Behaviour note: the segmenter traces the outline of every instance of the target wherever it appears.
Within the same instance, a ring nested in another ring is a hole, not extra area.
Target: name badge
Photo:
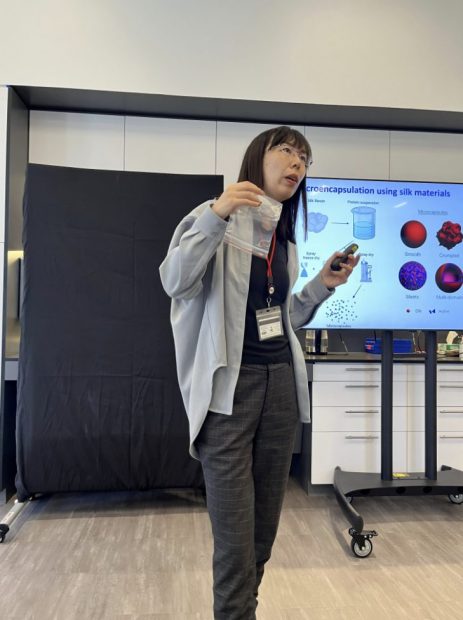
[[[256,311],[256,317],[259,340],[262,341],[283,335],[283,325],[280,305],[259,310]]]

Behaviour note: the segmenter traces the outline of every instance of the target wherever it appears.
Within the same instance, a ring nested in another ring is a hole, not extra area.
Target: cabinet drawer
[[[463,364],[439,364],[437,367],[437,382],[443,381],[448,382],[459,382],[463,385]]]
[[[439,431],[437,437],[437,459],[439,468],[443,465],[447,465],[459,469],[463,469],[463,432],[447,432]]]
[[[381,429],[381,407],[372,407],[358,406],[356,407],[314,407],[312,411],[312,432],[325,431],[375,431],[379,432]]]
[[[437,388],[437,402],[438,406],[446,407],[449,406],[463,406],[463,382],[448,382],[438,381]]]
[[[438,470],[444,465],[459,469],[463,469],[463,432],[446,432],[440,431],[437,435],[437,466]],[[425,432],[408,432],[408,472],[425,472]]]
[[[458,407],[451,406],[447,407],[437,407],[437,428],[438,432],[443,432],[448,431],[455,432],[463,434],[463,402],[462,405]]]
[[[444,406],[457,406],[461,403],[463,407],[463,383],[438,381],[437,386],[437,404]],[[411,406],[424,406],[425,402],[425,384],[420,382],[408,382],[408,404]]]
[[[381,429],[381,407],[372,407],[356,406],[354,407],[314,407],[312,411],[312,432],[327,431],[375,431],[379,432]],[[407,431],[407,411],[406,407],[396,407],[393,412],[393,425],[395,431]]]
[[[381,381],[381,369],[379,364],[352,364],[330,363],[315,363],[313,370],[313,381],[371,381]]]
[[[340,406],[350,407],[354,405],[370,407],[379,407],[381,403],[381,382],[372,380],[363,382],[342,382],[314,381],[312,385],[312,400],[313,406]],[[407,402],[407,384],[404,382],[395,382],[393,392],[393,402],[394,406],[405,406]]]
[[[381,472],[381,444],[379,432],[363,433],[328,432],[317,432],[312,434],[312,463],[311,480],[312,484],[333,484],[334,468],[339,465],[344,471],[372,472]],[[406,433],[400,432],[393,432],[393,459],[395,471],[404,471],[406,464]]]
[[[345,382],[314,381],[312,385],[312,398],[313,406],[337,406],[341,405],[346,407],[355,405],[369,407],[379,407],[381,402],[381,387],[379,381],[367,381],[359,383]]]
[[[326,362],[328,363],[315,363],[313,369],[313,379],[323,381],[350,381],[381,380],[381,365],[371,363],[367,364],[355,363],[347,364]],[[407,381],[409,364],[394,364],[393,369],[393,375],[394,381]]]
[[[463,432],[463,405],[459,407],[437,407],[437,430],[442,431]],[[425,407],[408,407],[408,430],[412,432],[424,432],[425,428]]]

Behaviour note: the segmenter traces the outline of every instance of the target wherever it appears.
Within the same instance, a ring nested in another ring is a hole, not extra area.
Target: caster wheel
[[[451,502],[455,504],[462,504],[463,502],[463,494],[449,494],[448,497]]]
[[[355,539],[352,539],[351,543],[351,547],[353,554],[357,557],[362,558],[366,558],[371,554],[373,547],[371,540],[367,538],[364,542],[364,546],[362,549]]]
[[[6,525],[2,523],[1,525],[0,523],[0,543],[3,543],[7,534],[9,530],[9,527]]]

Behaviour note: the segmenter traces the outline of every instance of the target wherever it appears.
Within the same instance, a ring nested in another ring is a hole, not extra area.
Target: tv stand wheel
[[[463,494],[449,494],[448,497],[451,502],[455,504],[462,504],[463,502]]]
[[[351,549],[353,553],[356,557],[363,558],[368,557],[371,553],[373,548],[373,544],[369,538],[365,538],[363,541],[363,547],[361,547],[359,543],[354,537],[351,542]]]

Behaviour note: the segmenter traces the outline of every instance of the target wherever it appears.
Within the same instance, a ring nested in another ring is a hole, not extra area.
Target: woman
[[[306,173],[311,161],[311,148],[303,135],[290,127],[279,127],[261,133],[250,144],[245,154],[237,184],[229,185],[218,199],[201,204],[184,218],[175,231],[168,253],[160,268],[163,286],[172,299],[171,318],[175,343],[179,382],[190,424],[190,453],[201,461],[205,478],[207,501],[214,539],[213,577],[214,581],[214,619],[219,620],[255,619],[258,587],[275,538],[290,465],[297,420],[309,421],[308,383],[302,350],[294,331],[312,318],[320,304],[333,293],[335,287],[346,282],[359,259],[350,256],[339,271],[331,271],[330,264],[340,253],[334,253],[315,278],[296,295],[290,293],[298,275],[298,262],[295,244],[296,217],[300,208],[307,229]],[[224,236],[230,217],[249,236],[250,219],[234,215],[238,208],[257,208],[264,194],[284,205],[267,260],[245,252],[224,242]],[[272,338],[263,327],[260,311],[270,307],[274,313]]]

